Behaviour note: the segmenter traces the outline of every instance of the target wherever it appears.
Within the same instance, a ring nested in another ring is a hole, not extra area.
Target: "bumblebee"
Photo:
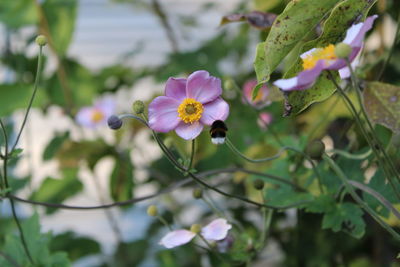
[[[224,144],[226,136],[226,131],[227,133],[228,129],[226,125],[223,121],[219,120],[217,120],[212,123],[210,131],[211,139],[211,141],[212,143],[217,145]]]

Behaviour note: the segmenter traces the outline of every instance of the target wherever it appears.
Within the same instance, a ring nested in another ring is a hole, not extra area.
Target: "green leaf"
[[[379,82],[368,82],[363,94],[363,98],[364,106],[369,117],[371,121],[382,125],[389,128],[395,133],[400,133],[400,87],[392,85]]]
[[[339,42],[343,39],[346,32],[350,25],[365,17],[369,10],[376,1],[366,0],[346,0],[337,5],[333,10],[331,14],[324,24],[322,35],[316,39],[306,43],[300,51],[302,53],[316,47],[324,47],[330,44],[334,44]],[[334,93],[336,89],[334,85],[327,74],[328,73],[323,73],[316,82],[314,86],[309,89],[301,91],[293,91],[288,94],[288,101],[291,107],[291,112],[295,114],[299,113],[313,103],[323,101],[328,98]],[[299,57],[297,61],[293,66],[283,77],[287,78],[295,76],[302,70],[302,62]],[[338,82],[339,80],[339,76],[335,71],[334,75]]]
[[[116,201],[122,201],[127,200],[132,198],[133,194],[133,167],[129,155],[125,154],[116,159],[115,166],[112,172],[110,182],[110,187],[111,197]]]
[[[30,199],[37,201],[47,202],[54,203],[62,203],[66,199],[76,194],[81,191],[83,187],[82,183],[78,180],[77,175],[77,169],[63,169],[64,176],[62,179],[46,178],[38,190],[31,195]],[[47,208],[47,213],[53,213],[57,209],[53,208]]]
[[[74,232],[69,231],[53,237],[50,242],[50,246],[51,251],[63,251],[67,252],[70,259],[72,260],[76,260],[80,258],[88,255],[100,253],[101,249],[99,243],[89,238],[77,236]]]
[[[335,205],[335,201],[333,197],[330,195],[321,195],[317,197],[316,197],[313,202],[309,203],[305,208],[307,212],[316,213],[322,213],[329,212],[333,210]]]
[[[363,212],[356,204],[350,203],[342,203],[334,206],[334,209],[331,211],[324,214],[322,225],[322,229],[330,229],[335,232],[342,231],[346,232],[356,238],[360,238],[364,235],[365,231],[365,223],[362,217]]]
[[[32,95],[33,91],[33,86],[29,84],[23,84],[20,83],[16,84],[0,84],[0,116],[8,115],[17,109],[22,108],[26,108]],[[41,106],[43,102],[44,93],[39,87],[33,106]]]
[[[43,160],[49,160],[53,158],[56,154],[59,149],[66,139],[67,140],[69,137],[69,132],[66,132],[62,134],[57,134],[50,142],[46,147],[43,153]]]
[[[48,23],[50,30],[51,40],[51,44],[55,49],[60,56],[64,56],[67,50],[72,39],[73,34],[75,25],[77,10],[77,1],[75,0],[64,1],[56,0],[46,0],[43,6],[43,11]]]
[[[49,253],[48,244],[51,238],[51,234],[41,234],[40,229],[39,216],[35,213],[31,218],[21,223],[24,234],[27,247],[35,264],[33,266],[56,267],[66,267],[70,265],[66,254],[61,252]],[[10,231],[5,238],[5,243],[2,251],[21,266],[32,266],[30,263],[22,245],[20,237],[15,234],[15,232]],[[10,265],[10,262],[0,256],[0,266],[9,267],[13,267],[16,265]]]
[[[308,35],[336,4],[339,0],[327,0],[323,1],[317,0],[304,0],[300,1],[292,1],[288,4],[283,12],[277,17],[265,42],[265,69],[262,74],[257,74],[258,77],[261,76],[260,82],[269,80],[271,74],[286,56],[304,37]]]
[[[55,72],[49,80],[45,86],[47,94],[53,103],[61,106],[66,105],[66,97],[70,96],[76,106],[91,105],[96,95],[98,88],[97,80],[96,79],[91,71],[82,65],[75,61],[71,60],[63,59],[63,65],[68,76],[67,85],[62,85],[58,76]]]
[[[38,18],[37,10],[33,1],[29,0],[18,0],[14,1],[0,1],[0,21],[6,25],[10,29],[17,29],[24,26],[29,25],[35,24],[37,22]]]

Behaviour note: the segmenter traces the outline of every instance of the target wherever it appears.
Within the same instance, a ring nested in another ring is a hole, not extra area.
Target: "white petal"
[[[220,218],[213,221],[209,224],[206,226],[202,228],[201,234],[204,238],[208,240],[212,240],[216,241],[224,239],[227,236],[228,232],[232,227],[225,219]]]
[[[273,84],[278,87],[284,90],[290,89],[296,86],[297,86],[298,82],[298,78],[296,77],[292,77],[294,78],[285,79],[281,79],[274,82]]]
[[[307,56],[311,54],[319,48],[313,48],[309,50],[300,55],[301,58],[303,59],[307,57]]]
[[[164,246],[167,248],[172,248],[185,244],[189,242],[194,238],[196,234],[190,231],[182,229],[178,230],[177,230],[170,232],[166,235],[160,240],[159,244]]]

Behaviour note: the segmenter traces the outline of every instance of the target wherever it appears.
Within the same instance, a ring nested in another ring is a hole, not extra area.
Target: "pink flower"
[[[221,83],[220,79],[209,75],[208,71],[196,71],[190,75],[187,79],[179,78],[169,78],[166,84],[165,91],[165,96],[156,97],[149,105],[149,124],[151,129],[158,132],[167,132],[174,130],[181,137],[186,140],[190,140],[196,138],[201,132],[205,125],[210,125],[216,120],[225,120],[229,113],[229,105],[220,97],[222,93]]]
[[[257,120],[257,124],[258,124],[260,128],[265,130],[267,129],[269,124],[272,122],[273,118],[272,114],[268,112],[261,112]]]
[[[207,240],[216,241],[222,240],[226,238],[228,234],[228,231],[233,227],[224,219],[220,218],[213,221],[204,227],[202,229],[200,234]],[[159,243],[167,248],[173,248],[190,242],[196,235],[196,233],[183,229],[172,231],[163,237]]]
[[[301,72],[295,77],[287,79],[281,79],[274,82],[275,85],[284,91],[303,90],[310,88],[323,70],[339,70],[346,67],[346,60],[339,58],[335,55],[335,46],[331,44],[323,48],[314,48],[304,53],[300,56],[303,61],[303,71]],[[350,46],[351,50],[348,60],[352,62],[360,52],[363,45],[363,40],[365,35],[372,27],[374,21],[377,17],[377,14],[369,17],[363,22],[351,26],[347,31],[345,39],[342,42]]]
[[[79,110],[76,116],[76,121],[81,125],[89,128],[93,128],[101,125],[106,124],[108,117],[114,113],[115,108],[115,104],[113,100],[108,98],[96,101],[94,105],[89,107],[84,107]]]
[[[257,80],[254,79],[246,81],[243,87],[243,93],[246,100],[246,102],[250,103],[253,106],[259,109],[260,109],[270,104],[271,102],[267,100],[267,98],[269,94],[269,88],[264,84],[259,90],[257,95],[255,99],[253,101],[252,94],[253,90],[256,85],[258,84]]]

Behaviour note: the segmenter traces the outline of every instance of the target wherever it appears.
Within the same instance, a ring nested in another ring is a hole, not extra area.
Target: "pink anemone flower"
[[[243,87],[243,94],[245,98],[246,102],[247,102],[258,109],[260,109],[271,104],[271,101],[268,101],[269,89],[265,84],[260,88],[257,95],[253,101],[252,93],[254,88],[258,83],[256,79],[253,79],[251,80],[246,81]]]
[[[271,113],[267,112],[261,112],[258,117],[257,122],[258,126],[263,130],[267,130],[268,126],[272,123],[273,119],[273,117]]]
[[[76,115],[76,119],[77,123],[85,127],[92,128],[102,125],[106,125],[107,119],[114,113],[115,109],[115,101],[109,98],[106,98],[101,100],[96,101],[94,105],[81,108]]]
[[[210,223],[201,229],[201,234],[205,239],[213,241],[217,241],[222,240],[226,238],[228,234],[228,231],[233,227],[224,219],[221,218],[214,220]],[[178,229],[180,230],[175,230],[170,232],[162,238],[159,244],[164,246],[167,248],[173,248],[190,242],[197,234],[193,232],[188,230],[182,229]]]
[[[312,86],[323,70],[340,70],[346,67],[346,63],[345,59],[338,58],[335,54],[335,45],[331,44],[323,48],[314,48],[304,53],[300,56],[303,62],[303,71],[301,72],[295,77],[287,79],[281,79],[274,82],[275,85],[284,91],[303,90],[310,88]],[[342,42],[350,46],[351,51],[347,59],[351,62],[353,61],[362,49],[364,36],[372,27],[374,20],[379,16],[374,15],[369,17],[363,22],[352,25],[347,31],[345,38]]]
[[[203,129],[204,125],[210,125],[216,120],[220,120],[224,121],[228,116],[229,112],[229,106],[221,97],[222,91],[221,84],[221,80],[212,76],[206,71],[201,70],[193,73],[186,79],[180,78],[169,78],[166,84],[165,91],[165,96],[156,97],[149,105],[149,125],[152,130],[159,132],[167,132],[174,130],[181,137],[186,140],[190,140],[195,138],[200,134]]]

